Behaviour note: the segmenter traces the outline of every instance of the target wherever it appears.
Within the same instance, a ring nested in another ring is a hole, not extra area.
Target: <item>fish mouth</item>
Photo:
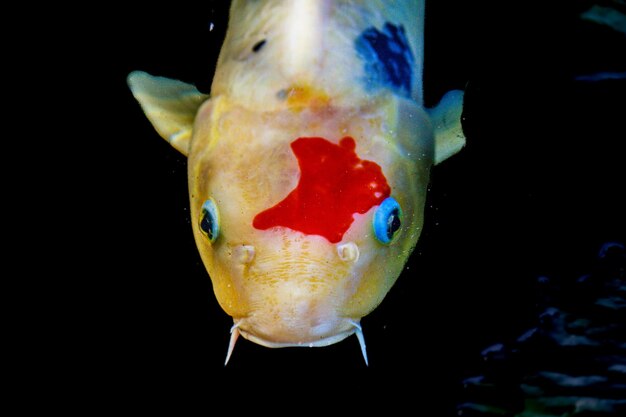
[[[321,347],[328,346],[341,341],[360,330],[359,319],[338,318],[312,326],[307,326],[297,325],[289,326],[266,323],[265,320],[257,321],[252,317],[242,318],[234,321],[233,330],[237,330],[241,336],[250,341],[263,346],[271,348],[290,347]]]
[[[293,342],[283,341],[273,341],[256,335],[243,329],[239,329],[240,334],[246,339],[257,344],[270,348],[293,347],[325,347],[339,342],[352,335],[356,332],[356,328],[344,331],[340,333],[320,338],[309,340]]]
[[[292,347],[324,347],[341,341],[354,333],[357,337],[366,366],[368,365],[368,360],[363,332],[358,320],[342,319],[341,324],[349,325],[347,328],[312,339],[305,340],[301,339],[296,341],[290,340],[272,340],[254,333],[245,329],[247,323],[243,320],[235,320],[235,323],[231,329],[231,336],[228,351],[226,356],[225,365],[227,365],[232,354],[237,340],[240,335],[252,342],[269,348]]]

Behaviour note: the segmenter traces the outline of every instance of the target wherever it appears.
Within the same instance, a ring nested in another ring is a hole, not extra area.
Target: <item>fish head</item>
[[[339,341],[356,331],[359,321],[380,303],[400,274],[420,234],[428,176],[433,157],[432,132],[426,115],[410,101],[391,96],[359,107],[342,108],[326,105],[294,106],[275,111],[254,111],[224,97],[213,98],[203,105],[196,118],[189,156],[189,179],[193,232],[202,258],[212,281],[217,300],[226,313],[232,316],[239,332],[248,339],[266,346],[326,345]]]

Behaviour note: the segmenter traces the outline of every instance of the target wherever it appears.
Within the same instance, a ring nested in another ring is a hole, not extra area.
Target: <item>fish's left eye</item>
[[[400,229],[402,222],[402,211],[398,202],[393,197],[387,197],[380,205],[374,214],[373,221],[373,226],[376,238],[383,244],[390,244]]]
[[[219,213],[215,202],[212,198],[208,198],[202,205],[199,223],[199,227],[201,231],[208,239],[212,243],[218,238],[220,230],[219,223],[220,222]]]

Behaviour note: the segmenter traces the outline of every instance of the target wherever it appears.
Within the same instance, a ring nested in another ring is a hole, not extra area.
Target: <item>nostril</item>
[[[254,246],[250,245],[242,245],[238,246],[236,251],[238,260],[240,263],[249,264],[254,260],[256,251]]]
[[[337,252],[340,259],[347,262],[357,262],[360,253],[358,247],[355,243],[351,242],[341,244],[337,245]]]

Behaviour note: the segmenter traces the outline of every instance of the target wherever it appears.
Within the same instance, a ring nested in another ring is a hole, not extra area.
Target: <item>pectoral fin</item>
[[[144,112],[161,137],[165,139],[175,148],[186,156],[188,155],[191,136],[194,119],[199,108],[204,101],[208,99],[208,95],[200,93],[195,86],[176,80],[160,77],[156,77],[141,71],[135,71],[129,74],[127,81],[133,95],[140,104]]]
[[[440,163],[461,150],[465,144],[465,138],[461,123],[461,118],[463,107],[463,91],[457,90],[452,90],[445,94],[437,106],[429,111],[431,117],[434,130],[435,142],[435,164]]]

